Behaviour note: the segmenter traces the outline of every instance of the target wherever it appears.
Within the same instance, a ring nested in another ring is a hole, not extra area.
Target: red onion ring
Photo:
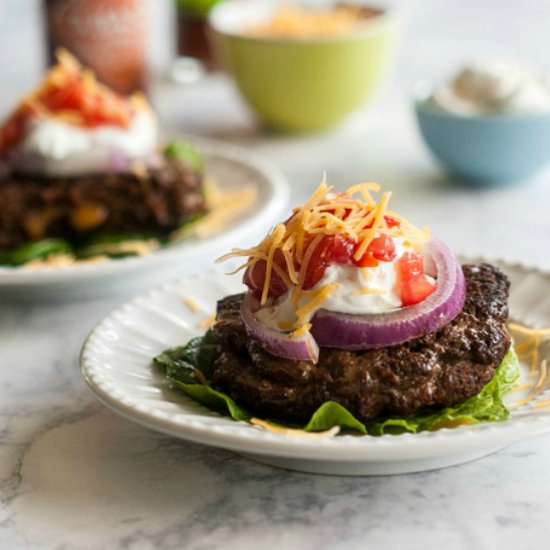
[[[6,155],[6,162],[11,172],[18,172],[22,174],[27,174],[31,175],[42,174],[44,173],[45,165],[44,159],[39,154],[31,152],[23,151],[19,149],[11,149]]]
[[[319,346],[353,350],[363,350],[396,345],[436,330],[453,320],[463,308],[466,294],[464,275],[461,267],[452,253],[442,242],[436,239],[432,239],[425,244],[422,253],[434,262],[437,275],[437,289],[420,303],[387,313],[364,315],[354,315],[334,312],[322,309],[317,312],[312,321],[312,333]]]
[[[109,156],[107,169],[108,173],[121,173],[130,171],[130,160],[125,152],[115,149],[110,152]]]
[[[241,309],[241,314],[248,335],[267,351],[276,356],[288,359],[311,361],[316,363],[319,355],[319,347],[310,332],[298,337],[294,337],[289,333],[281,332],[267,327],[258,320],[254,313],[259,308],[259,303],[253,298],[251,294],[246,294],[243,301]]]
[[[279,357],[296,360],[318,361],[319,346],[351,350],[365,350],[399,344],[436,330],[453,320],[463,308],[466,294],[465,281],[461,267],[452,253],[442,242],[436,239],[432,239],[424,245],[423,252],[426,263],[434,263],[426,271],[437,273],[437,289],[420,303],[387,313],[362,315],[340,313],[321,309],[313,316],[311,331],[299,337],[294,337],[290,334],[268,328],[259,321],[254,313],[259,307],[258,303],[249,293],[244,297],[241,312],[248,335],[269,352]]]

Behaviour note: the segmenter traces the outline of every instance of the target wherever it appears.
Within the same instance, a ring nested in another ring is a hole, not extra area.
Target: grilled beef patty
[[[165,234],[177,228],[193,215],[205,211],[201,175],[177,160],[163,157],[153,166],[142,166],[130,173],[118,173],[70,178],[51,178],[14,174],[0,182],[0,248],[10,249],[31,240],[47,237],[60,237],[75,243],[99,233],[114,233]]]
[[[478,393],[493,377],[510,346],[510,339],[505,326],[508,316],[509,281],[503,273],[490,264],[463,266],[467,287],[466,301],[463,310],[454,320],[439,330],[401,344],[380,349],[361,351],[348,351],[322,347],[318,363],[283,359],[273,356],[247,337],[240,313],[243,295],[230,296],[218,302],[217,320],[213,330],[221,343],[222,352],[214,365],[212,385],[230,395],[233,399],[256,415],[293,422],[305,423],[320,405],[330,400],[340,403],[364,423],[383,414],[405,416],[415,413],[426,407],[443,407],[457,404]]]

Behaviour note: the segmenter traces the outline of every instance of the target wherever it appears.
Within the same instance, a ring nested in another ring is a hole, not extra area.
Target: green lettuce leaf
[[[225,394],[203,384],[202,381],[210,379],[212,372],[212,366],[215,359],[219,354],[219,346],[212,332],[208,331],[204,336],[194,338],[184,346],[169,349],[154,358],[154,363],[163,369],[167,378],[171,380],[174,385],[182,390],[188,395],[205,406],[223,414],[231,416],[234,420],[250,420],[251,415]]]
[[[396,434],[407,432],[414,433],[446,427],[454,427],[461,424],[472,424],[487,421],[499,421],[508,418],[509,412],[503,402],[503,395],[509,391],[519,378],[519,362],[512,347],[498,368],[493,379],[485,386],[479,394],[458,405],[441,409],[426,410],[408,417],[384,417],[364,424],[355,417],[346,408],[334,401],[325,402],[313,414],[309,421],[301,428],[307,431],[325,431],[335,426],[365,434],[375,435]],[[219,352],[219,347],[212,332],[208,331],[204,336],[192,339],[187,345],[165,351],[154,359],[154,363],[163,368],[167,377],[172,383],[198,402],[216,411],[230,416],[236,420],[249,420],[253,416],[227,395],[200,382],[208,382],[212,374],[212,365]],[[277,422],[281,427],[286,424]]]
[[[122,243],[134,241],[147,241],[153,239],[159,240],[157,235],[135,234],[116,234],[105,233],[96,236],[90,239],[76,250],[76,256],[80,259],[90,258],[96,256],[107,256],[114,259],[128,257],[137,255],[136,252],[123,251],[119,248]]]
[[[182,390],[192,398],[205,406],[222,414],[227,415],[238,421],[249,421],[253,416],[244,409],[236,404],[234,400],[222,392],[215,390],[209,386],[198,384],[187,384],[177,381],[173,381],[174,385]]]
[[[407,432],[416,433],[420,431],[433,430],[445,427],[454,427],[461,424],[472,424],[487,421],[499,421],[507,419],[510,413],[503,402],[503,397],[513,386],[519,378],[519,362],[514,349],[510,348],[503,361],[497,370],[493,379],[482,389],[480,393],[470,398],[461,404],[434,411],[422,412],[407,418],[399,418],[395,417],[372,421],[367,426],[370,435],[381,435],[387,433],[400,433]]]
[[[114,234],[105,233],[96,236],[77,246],[73,246],[64,239],[54,238],[47,238],[26,243],[16,248],[5,250],[0,249],[0,266],[19,266],[36,259],[44,259],[53,254],[66,254],[79,259],[85,259],[97,256],[107,256],[113,259],[117,259],[137,255],[137,252],[121,251],[119,245],[124,242],[137,241],[147,241],[154,239],[162,246],[168,244],[174,240],[171,235],[147,234]],[[207,214],[198,212],[182,222],[177,231],[194,225]]]
[[[334,401],[328,401],[321,405],[313,414],[311,418],[303,428],[306,431],[325,431],[337,425],[344,429],[356,430],[363,434],[367,433],[366,426],[351,414],[346,408]]]
[[[166,350],[152,360],[155,364],[165,369],[166,376],[171,380],[186,384],[195,384],[201,382],[200,377],[197,373],[199,370],[203,379],[207,380],[211,379],[213,362],[219,354],[219,346],[212,331],[207,331],[204,336],[197,337],[190,340],[186,345]]]
[[[204,172],[204,160],[198,151],[191,145],[187,142],[180,140],[173,140],[166,145],[163,151],[165,156],[179,160],[179,161],[188,165],[198,172]]]
[[[10,250],[0,250],[0,265],[18,266],[34,260],[45,258],[53,254],[72,254],[73,250],[70,244],[63,239],[49,238],[37,241],[29,242]]]

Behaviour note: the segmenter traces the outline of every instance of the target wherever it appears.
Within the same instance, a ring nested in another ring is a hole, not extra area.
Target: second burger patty
[[[163,157],[155,166],[143,166],[130,173],[120,173],[74,178],[52,178],[16,175],[0,181],[0,248],[13,248],[28,241],[49,237],[59,237],[74,242],[102,233],[168,234],[194,215],[206,211],[202,189],[202,175],[177,160]]]
[[[503,273],[490,264],[463,266],[467,288],[466,302],[462,311],[452,322],[436,331],[402,344],[374,350],[352,351],[322,348],[318,363],[283,359],[271,355],[247,336],[239,313],[243,295],[231,296],[219,301],[217,320],[213,330],[221,344],[222,352],[214,364],[212,385],[230,395],[233,399],[256,415],[290,422],[305,423],[319,406],[330,400],[340,403],[360,420],[366,422],[384,414],[406,416],[432,406],[443,407],[458,404],[475,395],[492,379],[510,346],[510,337],[507,331],[509,281]]]

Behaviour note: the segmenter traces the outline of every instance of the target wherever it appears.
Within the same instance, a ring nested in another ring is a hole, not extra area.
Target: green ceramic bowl
[[[214,7],[209,19],[217,47],[222,61],[234,78],[243,96],[265,123],[274,129],[287,132],[304,132],[321,130],[336,125],[365,102],[389,72],[399,26],[399,18],[393,11],[387,10],[367,20],[351,32],[343,36],[303,39],[279,39],[247,36],[243,32],[249,25],[268,20],[277,8],[278,0],[227,0]]]

